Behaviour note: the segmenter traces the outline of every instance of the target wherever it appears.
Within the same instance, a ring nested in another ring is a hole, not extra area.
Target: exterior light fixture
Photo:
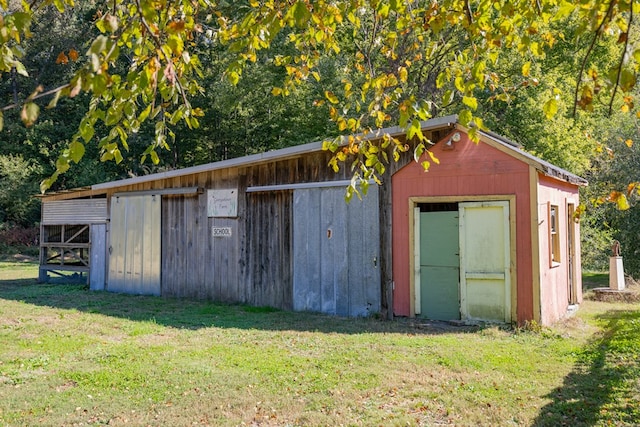
[[[443,147],[443,150],[452,150],[456,147],[454,147],[454,142],[459,142],[461,138],[461,136],[459,132],[455,132],[445,143]]]

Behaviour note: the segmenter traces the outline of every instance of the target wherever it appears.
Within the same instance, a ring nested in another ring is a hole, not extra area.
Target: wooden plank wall
[[[161,180],[113,189],[111,193],[197,186],[207,189],[224,189],[239,188],[238,216],[234,218],[207,218],[207,193],[199,195],[162,195],[162,295],[193,298],[271,306],[283,309],[292,309],[292,266],[291,262],[292,232],[292,191],[245,193],[246,187],[303,182],[316,182],[328,179],[345,179],[346,172],[336,174],[327,167],[328,157],[326,153],[317,153],[301,158],[289,159],[253,167],[227,169]],[[211,237],[211,227],[231,227],[232,237]]]
[[[207,218],[207,195],[162,195],[162,295],[209,299],[220,301],[272,306],[283,309],[293,309],[292,284],[292,229],[293,199],[292,190],[249,193],[245,191],[247,187],[297,183],[307,183],[351,179],[351,171],[345,166],[336,174],[328,167],[329,153],[317,152],[302,156],[259,165],[206,172],[116,188],[108,190],[108,197],[117,192],[198,186],[207,189],[238,189],[238,218]],[[380,292],[382,310],[390,315],[392,278],[391,267],[391,174],[410,161],[411,156],[403,156],[400,162],[389,165],[380,190],[380,257],[379,261],[382,285]],[[212,226],[232,228],[232,237],[211,237]]]
[[[259,306],[270,306],[288,310],[292,310],[292,274],[291,251],[292,191],[276,191],[278,192],[252,193],[247,194],[246,225],[246,240],[242,248],[243,252],[241,270],[241,277],[246,285],[245,292],[245,302]]]

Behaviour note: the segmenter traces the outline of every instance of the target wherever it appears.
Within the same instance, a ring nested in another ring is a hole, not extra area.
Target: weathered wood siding
[[[242,280],[246,285],[244,302],[258,306],[270,306],[288,310],[292,309],[292,284],[291,277],[292,263],[291,249],[292,191],[278,191],[276,192],[254,193],[245,194],[247,199],[245,240],[242,246],[244,250],[241,265],[241,274]]]
[[[378,188],[373,186],[362,200],[356,198],[348,204],[344,202],[344,189],[339,187],[295,190],[293,222],[294,244],[293,266],[294,274],[293,286],[295,310],[313,311],[346,316],[367,316],[380,311],[381,294],[380,289],[378,199]]]
[[[106,275],[106,262],[107,257],[106,236],[106,224],[92,224],[90,228],[90,237],[91,241],[90,252],[90,265],[89,282],[91,290],[104,290]]]
[[[162,196],[162,243],[161,282],[162,294],[168,296],[209,299],[217,301],[245,303],[258,306],[271,306],[288,310],[293,309],[292,252],[293,190],[246,192],[247,187],[319,182],[348,179],[350,173],[345,169],[336,174],[328,168],[329,155],[325,153],[311,153],[304,156],[247,167],[225,169],[119,187],[107,191],[109,198],[116,193],[190,187],[199,187],[205,190],[204,194]],[[235,218],[207,218],[207,189],[238,189],[238,212]],[[213,227],[231,227],[231,237],[213,237],[211,231]],[[373,292],[379,295],[379,283],[373,283]]]
[[[160,281],[161,273],[161,197],[153,195],[111,197],[111,210],[113,214],[110,225],[109,264],[109,277],[107,289],[112,291],[139,294],[161,295]]]

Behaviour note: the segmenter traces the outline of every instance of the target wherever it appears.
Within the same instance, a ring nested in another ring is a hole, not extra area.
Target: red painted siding
[[[439,143],[430,149],[442,163],[432,165],[428,172],[424,172],[419,164],[412,162],[392,176],[393,204],[392,221],[393,243],[393,278],[395,287],[393,305],[395,315],[407,316],[411,313],[409,244],[410,240],[409,207],[409,198],[423,196],[456,196],[463,202],[465,196],[496,195],[516,195],[516,212],[510,212],[516,218],[517,320],[521,322],[533,318],[532,255],[529,165],[482,142],[477,144],[469,140],[466,134],[461,132],[462,137],[460,141],[455,143],[455,150],[442,151],[443,142]]]
[[[575,227],[575,249],[576,253],[575,280],[576,299],[578,303],[582,301],[582,284],[581,277],[579,225],[568,221],[568,203],[574,203],[576,208],[579,203],[578,189],[571,185],[539,174],[538,196],[540,201],[538,205],[540,248],[540,267],[541,319],[542,324],[550,324],[565,316],[569,303],[569,290],[568,286],[569,276],[568,247],[569,226]],[[549,204],[558,206],[558,228],[560,247],[560,263],[552,263],[550,257],[550,233],[548,217]]]

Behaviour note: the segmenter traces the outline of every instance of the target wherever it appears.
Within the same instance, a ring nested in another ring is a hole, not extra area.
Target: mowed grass
[[[552,328],[507,329],[498,327],[460,328],[402,320],[348,319],[204,302],[90,292],[82,285],[36,285],[37,267],[18,263],[0,263],[0,426],[50,425],[255,426],[396,425],[636,425],[640,419],[640,314],[636,305],[585,301],[577,316]]]

